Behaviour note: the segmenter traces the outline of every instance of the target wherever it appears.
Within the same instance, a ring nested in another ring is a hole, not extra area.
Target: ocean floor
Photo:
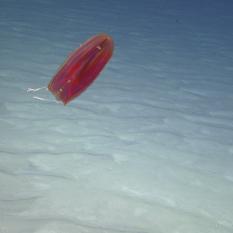
[[[34,1],[0,0],[0,190],[0,233],[233,233],[233,227],[233,30],[233,4],[229,1],[188,1],[181,0],[167,1],[161,0],[147,1],[79,0],[81,1],[43,0]],[[106,32],[114,38],[115,48],[112,59],[91,87],[79,97],[66,106],[56,102],[54,96],[44,88],[36,92],[28,90],[47,86],[56,71],[70,53],[88,38],[101,32]]]

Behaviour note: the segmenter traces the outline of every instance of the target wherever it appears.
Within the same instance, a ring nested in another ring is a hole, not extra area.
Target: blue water
[[[93,1],[89,0],[69,1],[36,0],[32,1],[0,0],[0,233],[57,233],[61,232],[110,233],[120,232],[141,233],[231,233],[233,229],[233,96],[233,4],[229,1],[193,1],[175,0],[115,1],[111,0]],[[90,37],[101,32],[109,33],[115,41],[114,56],[94,84],[83,94],[66,106],[57,103],[52,94],[44,89],[37,91],[26,91],[47,86],[52,77],[68,55]]]

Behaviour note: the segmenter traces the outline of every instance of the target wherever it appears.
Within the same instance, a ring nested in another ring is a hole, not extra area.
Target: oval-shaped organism
[[[65,105],[83,92],[93,82],[112,56],[114,45],[112,38],[108,35],[103,33],[93,37],[88,40],[77,49],[68,57],[64,63],[59,69],[50,82],[48,88],[58,100],[63,102]]]

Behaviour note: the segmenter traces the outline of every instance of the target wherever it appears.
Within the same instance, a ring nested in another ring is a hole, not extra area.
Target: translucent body
[[[114,46],[112,38],[106,34],[99,34],[89,39],[70,55],[58,71],[50,82],[48,88],[58,100],[63,101],[64,105],[78,96],[96,79],[98,75],[112,56]]]

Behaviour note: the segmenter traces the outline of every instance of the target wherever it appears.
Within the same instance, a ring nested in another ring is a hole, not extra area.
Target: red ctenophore
[[[112,56],[114,46],[112,38],[106,34],[99,34],[89,39],[70,55],[58,71],[50,82],[48,88],[58,100],[62,101],[65,105],[79,95],[96,79],[98,75]]]

